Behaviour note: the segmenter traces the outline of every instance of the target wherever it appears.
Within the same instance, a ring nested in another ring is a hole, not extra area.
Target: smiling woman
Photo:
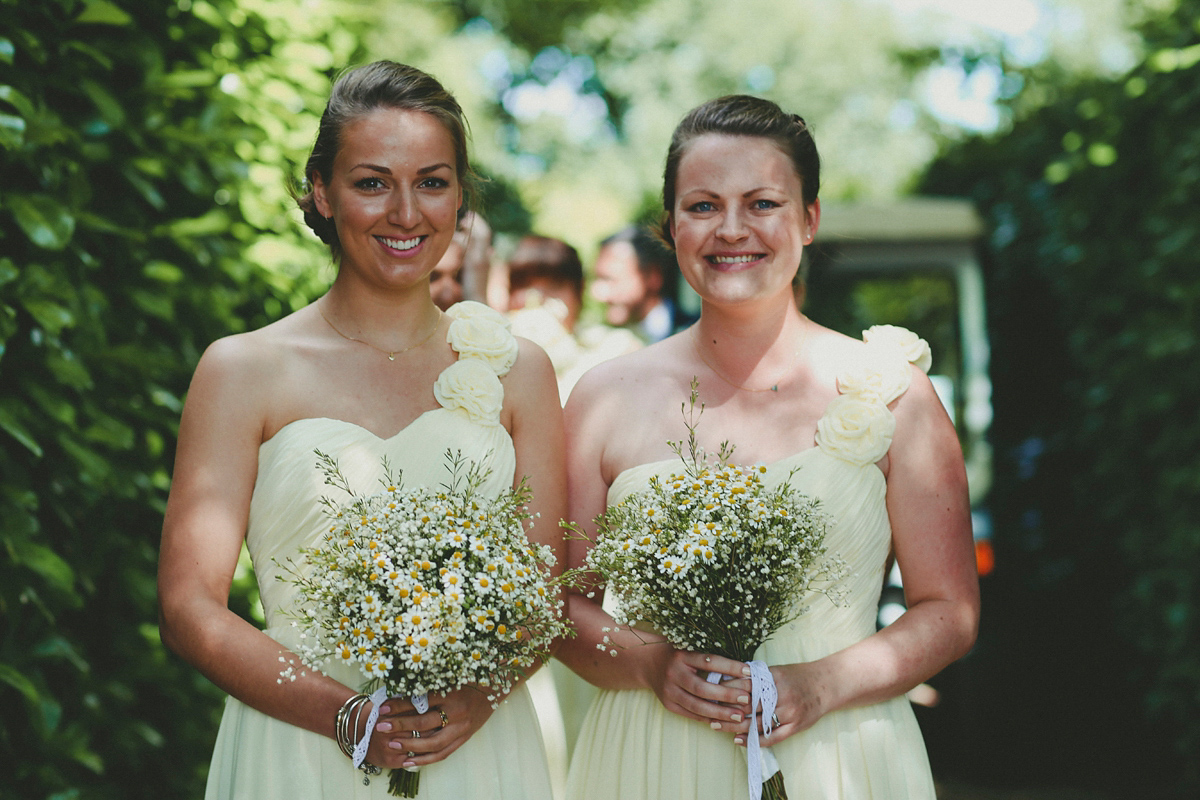
[[[175,471],[163,529],[159,576],[163,640],[230,695],[216,743],[206,797],[281,800],[388,796],[388,780],[364,781],[350,757],[357,742],[369,766],[387,769],[421,767],[420,796],[429,800],[469,797],[550,798],[548,771],[531,699],[522,684],[496,709],[487,693],[472,687],[429,696],[428,708],[396,696],[383,701],[358,693],[364,678],[349,665],[331,664],[324,673],[288,668],[305,642],[288,618],[304,600],[284,578],[313,567],[303,555],[321,541],[328,525],[323,498],[337,504],[373,492],[390,468],[409,487],[439,487],[450,480],[446,450],[483,475],[478,490],[494,498],[524,482],[533,492],[530,513],[561,519],[565,496],[561,410],[553,371],[543,351],[512,336],[503,317],[478,303],[463,303],[441,312],[430,299],[429,276],[451,242],[471,174],[461,108],[439,83],[420,69],[381,61],[346,73],[336,82],[305,172],[311,191],[297,200],[310,226],[327,245],[339,269],[330,290],[314,303],[260,330],[221,339],[210,346],[197,366],[181,422]],[[227,595],[243,541],[254,563],[268,624],[259,631],[228,610]],[[562,539],[550,525],[528,533],[562,562]],[[338,465],[346,485],[327,485],[318,450]]]
[[[630,355],[604,363],[582,377],[567,405],[569,504],[572,520],[594,539],[598,515],[684,468],[670,442],[694,441],[710,454],[733,446],[733,463],[758,466],[767,486],[783,485],[818,500],[832,520],[824,545],[850,565],[842,606],[809,594],[791,600],[805,610],[761,645],[750,662],[681,649],[656,630],[615,630],[619,599],[591,586],[569,596],[568,607],[578,635],[560,648],[560,658],[601,689],[586,717],[573,755],[567,787],[570,800],[662,798],[724,800],[760,794],[740,746],[759,739],[750,697],[777,692],[778,703],[761,726],[791,797],[933,800],[934,788],[921,734],[904,693],[967,651],[976,635],[978,592],[963,463],[955,431],[923,370],[927,348],[915,335],[888,325],[870,329],[858,342],[814,323],[799,311],[792,282],[820,223],[819,157],[805,121],[760,98],[730,95],[691,111],[676,129],[664,168],[664,235],[673,243],[682,273],[702,299],[701,317],[693,327]],[[904,571],[909,610],[899,621],[876,633],[875,617],[886,566],[893,555]],[[591,541],[581,538],[569,544],[570,567],[584,567]],[[703,415],[689,419],[679,412],[691,396]]]

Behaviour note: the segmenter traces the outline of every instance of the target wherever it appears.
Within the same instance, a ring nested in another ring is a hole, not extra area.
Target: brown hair
[[[321,117],[315,142],[305,167],[305,193],[296,199],[304,215],[305,222],[330,249],[335,261],[340,258],[341,248],[333,220],[323,217],[317,209],[312,190],[316,174],[328,182],[346,125],[379,108],[394,108],[429,113],[443,125],[450,136],[455,154],[456,175],[467,196],[478,180],[470,165],[467,152],[467,128],[461,107],[455,99],[436,79],[417,68],[391,61],[381,60],[343,72],[334,83],[328,103]],[[459,212],[460,217],[465,213],[467,206],[465,201]]]
[[[706,134],[716,134],[765,138],[776,144],[790,159],[801,184],[803,201],[806,207],[817,201],[820,183],[820,159],[810,129],[802,117],[783,111],[775,102],[747,95],[727,95],[704,103],[687,114],[675,129],[667,155],[664,169],[662,234],[667,243],[674,244],[670,231],[670,217],[674,209],[677,175],[680,162],[693,141]]]
[[[515,289],[525,286],[539,277],[570,284],[577,295],[582,299],[584,280],[581,261],[575,248],[564,242],[554,238],[530,234],[522,237],[508,262],[511,288]]]

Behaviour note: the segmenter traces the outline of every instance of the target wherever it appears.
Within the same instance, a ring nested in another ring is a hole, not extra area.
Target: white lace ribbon
[[[766,663],[761,661],[749,661],[748,665],[751,672],[751,708],[749,734],[747,741],[748,788],[750,800],[761,800],[763,782],[779,770],[778,763],[768,748],[760,747],[757,717],[759,706],[761,711],[763,735],[768,737],[773,728],[773,718],[778,700],[778,692],[772,675]],[[719,683],[724,676],[718,672],[710,672],[706,680],[710,683]]]
[[[355,746],[353,757],[353,764],[356,769],[363,764],[370,742],[372,733],[378,718],[380,706],[387,697],[386,687],[380,687],[371,694],[372,709],[369,713],[365,730],[362,738]]]

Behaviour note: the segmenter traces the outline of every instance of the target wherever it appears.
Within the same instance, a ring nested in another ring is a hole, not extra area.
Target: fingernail
[[[744,743],[744,739],[740,737],[735,737],[734,742],[735,744],[739,744],[739,745]]]
[[[385,705],[380,708],[380,714],[388,714],[392,712],[389,705]]]
[[[715,730],[719,730],[721,727],[721,723],[715,721],[710,723],[710,728],[714,729]]]
[[[395,741],[388,741],[388,747],[399,750],[404,748],[401,742]]]
[[[742,703],[749,703],[749,697],[745,695],[741,695],[737,697],[737,702]]]
[[[393,729],[392,728],[391,724],[387,722],[381,722],[377,724],[376,730],[382,732],[387,732]]]
[[[751,671],[749,667],[747,666],[743,666],[742,671],[742,675],[745,676],[749,677],[751,675]]]
[[[415,762],[416,761],[408,760],[402,763],[402,767],[410,767],[415,766]]]
[[[740,722],[742,719],[742,715],[741,715],[737,713],[735,713],[730,715],[733,722]]]

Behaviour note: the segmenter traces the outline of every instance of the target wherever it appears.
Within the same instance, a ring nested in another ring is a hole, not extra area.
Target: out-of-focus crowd
[[[632,224],[600,241],[588,281],[578,250],[560,239],[529,232],[507,247],[499,246],[488,222],[476,212],[466,213],[450,247],[433,272],[430,285],[434,302],[443,310],[462,300],[475,300],[510,315],[514,333],[536,342],[548,353],[557,374],[561,401],[565,403],[575,382],[592,366],[662,339],[692,321],[678,306],[679,271],[673,254],[651,230]],[[601,313],[587,314],[586,306]]]

